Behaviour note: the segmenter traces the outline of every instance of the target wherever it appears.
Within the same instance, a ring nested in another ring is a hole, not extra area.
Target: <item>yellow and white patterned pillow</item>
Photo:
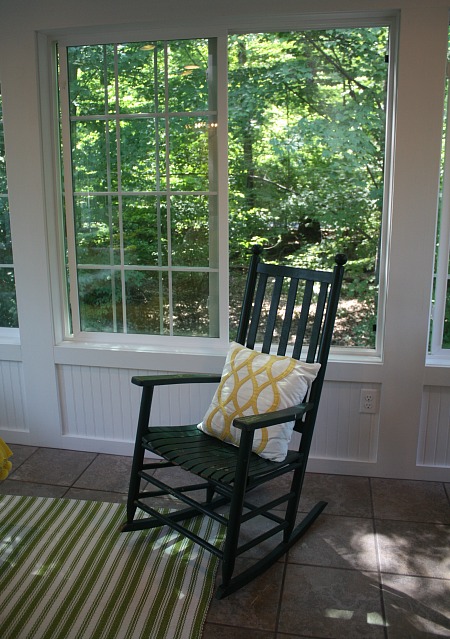
[[[197,427],[205,433],[216,437],[228,443],[238,446],[240,439],[240,430],[232,426],[234,418],[265,413],[285,408],[301,403],[320,368],[320,364],[308,364],[286,356],[277,356],[260,353],[233,342],[230,346],[224,367],[221,380],[206,415]],[[292,434],[294,422],[290,422],[255,430],[253,451],[262,457],[274,461],[283,461],[287,455],[288,447]]]

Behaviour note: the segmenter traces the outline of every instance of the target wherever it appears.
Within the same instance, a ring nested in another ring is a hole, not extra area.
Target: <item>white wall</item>
[[[47,35],[87,27],[100,31],[105,25],[139,27],[148,24],[149,30],[186,28],[219,30],[273,25],[277,19],[288,28],[299,15],[309,25],[318,16],[360,12],[362,3],[356,0],[253,0],[219,3],[203,0],[154,2],[150,0],[106,1],[0,0],[0,80],[2,88],[10,205],[21,342],[0,343],[0,436],[9,442],[129,454],[136,421],[138,392],[128,381],[135,372],[176,370],[221,371],[224,353],[160,353],[114,347],[106,349],[62,344],[55,319],[59,306],[57,257],[57,215],[51,169],[52,149],[45,97],[47,76],[38,59],[39,48],[44,47]],[[382,358],[335,359],[330,363],[309,470],[410,478],[450,480],[450,368],[427,364],[426,357],[429,306],[432,277],[438,189],[449,3],[442,0],[372,0],[363,7],[381,13],[399,11],[399,62],[396,91],[396,130],[392,190],[392,215],[388,241],[388,278]],[[164,390],[156,408],[156,421],[167,413],[176,421],[196,419],[207,406],[211,392],[195,387],[189,395],[185,390]],[[380,390],[380,409],[374,416],[359,413],[360,388],[372,388]]]

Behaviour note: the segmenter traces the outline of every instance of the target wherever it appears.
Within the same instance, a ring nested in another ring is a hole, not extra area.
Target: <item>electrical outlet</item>
[[[365,413],[374,414],[378,412],[379,395],[379,391],[376,389],[361,389],[360,398],[360,406],[359,413]]]

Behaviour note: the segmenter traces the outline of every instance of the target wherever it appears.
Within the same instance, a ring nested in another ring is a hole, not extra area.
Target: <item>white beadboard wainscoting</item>
[[[32,407],[27,405],[22,361],[0,361],[0,434],[10,442],[124,454],[132,454],[140,403],[141,389],[131,383],[132,376],[164,373],[168,371],[59,363],[55,365],[59,402],[60,424],[53,424],[53,437],[45,439],[28,426],[34,421],[26,416],[32,413]],[[317,472],[334,472],[348,474],[377,474],[377,465],[379,461],[380,413],[368,414],[360,412],[361,389],[369,387],[378,394],[382,405],[383,384],[365,381],[336,381],[332,379],[325,382],[311,451],[310,470]],[[424,387],[417,444],[417,468],[423,472],[441,469],[450,469],[450,387],[430,383]],[[215,384],[194,384],[175,386],[161,386],[155,391],[151,420],[154,425],[192,423],[200,420],[207,409],[216,388]],[[298,435],[294,434],[293,446],[297,445]]]
[[[107,441],[134,442],[141,394],[141,388],[130,383],[132,376],[158,374],[158,371],[124,369],[67,365],[59,365],[58,371],[62,412],[63,435],[80,438],[93,438]],[[200,420],[208,407],[213,395],[216,385],[210,384],[205,385],[193,384],[192,385],[162,386],[155,390],[151,416],[154,425],[193,423]]]
[[[26,404],[24,396],[23,367],[21,361],[0,360],[0,429],[13,433],[18,432],[27,432],[26,413]]]
[[[324,384],[311,451],[312,458],[373,463],[377,461],[379,425],[379,413],[373,414],[359,413],[361,389],[368,384],[349,382],[330,382]],[[380,391],[380,387],[371,383],[371,388]]]
[[[59,365],[58,370],[64,435],[78,439],[89,438],[127,443],[134,441],[141,389],[130,382],[132,375],[159,373],[137,370],[66,365]],[[312,451],[312,458],[375,463],[377,456],[378,428],[378,414],[360,414],[359,410],[361,383],[325,382]],[[151,418],[153,424],[178,424],[199,422],[208,407],[216,385],[193,385],[158,387],[155,392]]]
[[[439,386],[425,386],[423,394],[420,429],[418,446],[417,465],[450,468],[450,388]]]

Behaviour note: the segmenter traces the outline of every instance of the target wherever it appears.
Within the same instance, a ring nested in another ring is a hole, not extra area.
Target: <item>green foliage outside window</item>
[[[127,296],[127,332],[167,334],[171,316],[176,335],[211,335],[205,321],[216,276],[200,270],[216,266],[214,244],[216,175],[210,168],[215,156],[215,90],[208,78],[208,40],[182,41],[75,47],[70,48],[68,69],[72,143],[73,199],[82,330],[123,332],[122,301]],[[384,174],[388,28],[381,27],[230,36],[228,48],[229,159],[230,319],[232,338],[250,245],[257,241],[266,246],[270,259],[328,269],[336,252],[346,252],[349,259],[337,336],[339,345],[374,348]],[[164,269],[170,257],[171,264],[184,269],[169,284]],[[125,271],[122,281],[116,267],[121,265]]]
[[[0,92],[0,327],[11,328],[18,328],[18,322],[12,249],[7,183],[5,151],[3,129],[2,104],[2,98]]]
[[[241,270],[235,267],[243,262],[244,250],[255,240],[267,246],[272,258],[321,268],[330,266],[335,252],[346,252],[349,258],[340,317],[338,321],[338,341],[341,345],[374,347],[378,280],[378,264],[383,198],[387,68],[386,59],[388,28],[364,28],[272,34],[256,34],[231,37],[229,44],[229,102],[230,234],[231,282],[241,279]]]

